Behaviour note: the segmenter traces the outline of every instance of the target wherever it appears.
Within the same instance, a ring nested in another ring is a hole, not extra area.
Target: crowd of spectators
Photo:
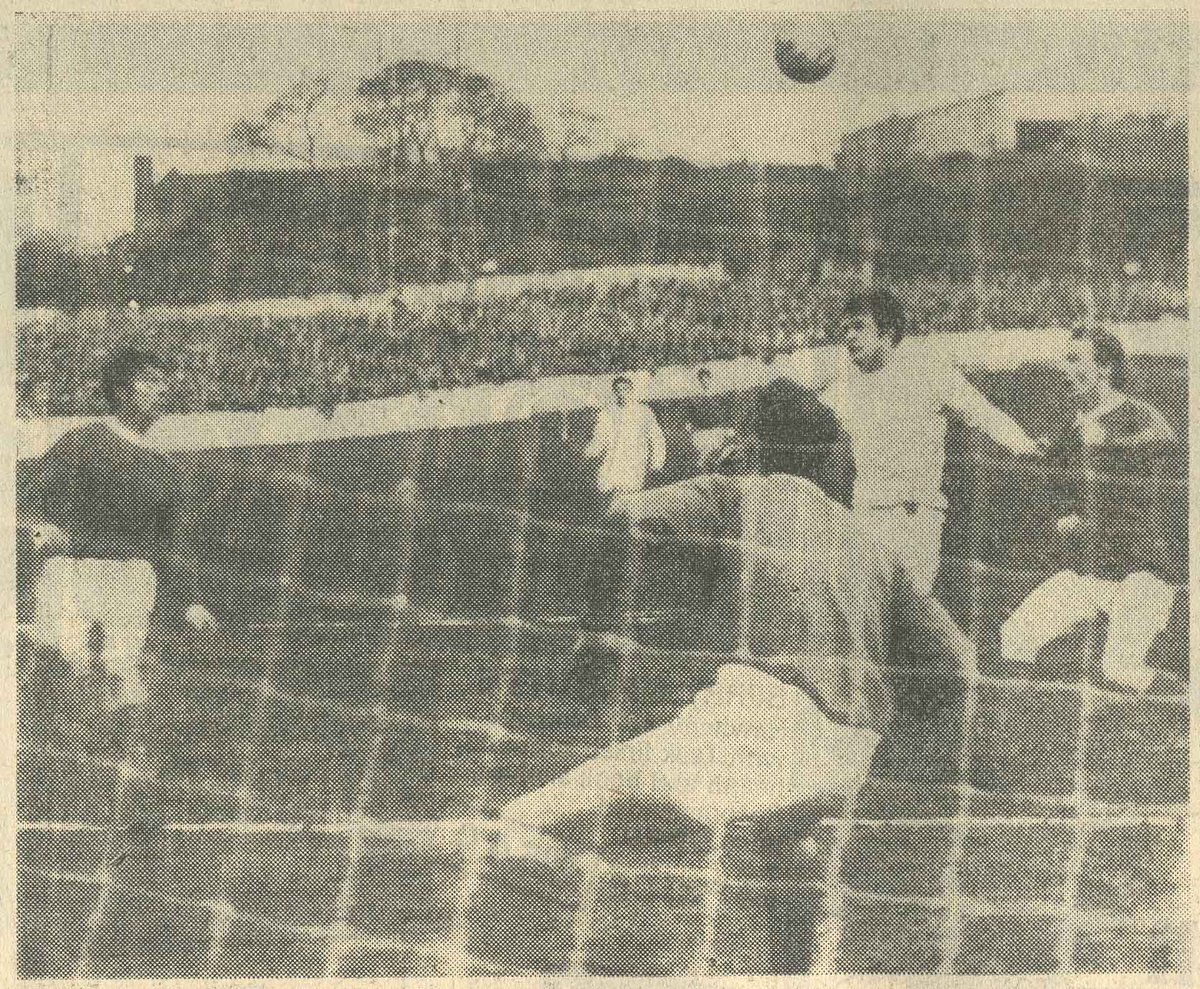
[[[699,282],[638,280],[608,287],[530,288],[512,296],[478,296],[414,312],[398,299],[389,313],[322,313],[302,320],[262,314],[259,318],[169,322],[134,310],[65,314],[23,323],[18,330],[18,416],[100,414],[99,372],[110,352],[132,344],[166,356],[177,365],[174,386],[175,412],[314,406],[330,410],[339,403],[525,378],[632,371],[748,356],[767,361],[799,349],[831,342],[842,299],[854,288],[853,278],[817,282],[751,279]],[[1087,307],[1078,288],[1064,280],[1009,275],[976,282],[929,279],[891,284],[910,315],[912,333],[1071,326]],[[1114,322],[1142,321],[1186,312],[1185,290],[1155,279],[1126,277],[1095,293],[1091,306],[1099,319]]]

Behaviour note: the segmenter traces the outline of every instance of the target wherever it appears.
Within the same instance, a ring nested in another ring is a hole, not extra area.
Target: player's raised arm
[[[986,434],[1000,445],[1019,455],[1038,455],[1042,448],[1016,421],[992,403],[956,368],[946,370],[947,384],[944,396],[947,407],[957,413],[971,426]]]

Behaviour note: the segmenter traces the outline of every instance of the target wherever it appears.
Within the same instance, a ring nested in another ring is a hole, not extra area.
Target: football
[[[797,83],[810,84],[820,82],[830,75],[837,62],[837,40],[831,25],[826,20],[816,17],[787,18],[776,26],[774,33],[774,56],[780,71],[788,78]]]

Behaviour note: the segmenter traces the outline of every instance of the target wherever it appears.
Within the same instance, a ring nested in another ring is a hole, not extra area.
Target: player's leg
[[[1000,634],[1002,653],[1006,660],[1031,665],[1043,647],[1069,631],[1080,622],[1094,618],[1108,608],[1116,589],[1115,583],[1070,571],[1062,571],[1046,580],[1032,591],[1002,625]]]
[[[88,613],[87,602],[95,596],[80,592],[79,561],[71,558],[54,557],[45,561],[34,588],[33,620],[27,630],[29,637],[37,643],[60,650],[64,658],[77,674],[82,675],[88,671],[91,655],[89,648],[89,634],[98,614]]]
[[[942,536],[947,514],[942,509],[921,506],[918,513],[920,530],[921,564],[921,581],[920,588],[925,594],[932,595],[941,564]]]
[[[1106,679],[1138,691],[1147,690],[1159,672],[1147,664],[1146,659],[1154,640],[1167,626],[1176,595],[1176,589],[1148,572],[1139,572],[1128,577],[1116,587],[1109,606],[1109,623],[1101,661],[1101,672]]]
[[[823,714],[806,691],[785,684],[760,670],[740,665],[721,666],[713,686],[701,692],[673,721],[609,749],[544,787],[510,802],[501,812],[501,820],[536,833],[565,818],[587,813],[621,797],[671,803],[698,820],[715,827],[736,817],[756,815],[821,797],[846,795],[856,790],[865,778],[880,736],[871,730],[838,725]]]
[[[104,600],[104,645],[101,656],[105,668],[113,675],[115,682],[110,704],[114,708],[145,704],[146,692],[141,670],[151,614],[154,608],[157,591],[157,580],[152,564],[142,560],[125,561],[90,561],[97,564],[97,577],[108,583],[109,591]]]
[[[87,614],[85,596],[77,593],[79,561],[72,558],[56,557],[46,560],[33,583],[30,622],[25,631],[30,641],[41,648],[34,651],[40,662],[50,662],[45,672],[49,673],[47,698],[67,720],[65,735],[87,749],[99,744],[101,725],[97,716],[105,695],[105,675],[94,659],[92,647],[98,640],[96,616]],[[52,658],[56,653],[67,665],[66,677]]]

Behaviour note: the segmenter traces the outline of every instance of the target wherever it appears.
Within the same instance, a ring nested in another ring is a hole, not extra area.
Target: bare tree
[[[228,136],[232,145],[249,150],[259,150],[283,155],[306,163],[315,168],[317,160],[316,136],[313,121],[314,111],[330,90],[330,76],[320,76],[294,85],[266,108],[258,117],[241,119],[230,128]]]
[[[555,148],[556,157],[564,161],[577,151],[590,152],[596,148],[598,129],[600,121],[599,115],[576,104],[568,104],[559,111],[559,121],[561,129]]]
[[[530,107],[485,75],[435,62],[411,60],[395,62],[361,81],[357,87],[358,109],[353,118],[356,125],[382,148],[394,153],[399,161],[421,162],[442,162],[483,157],[538,158],[544,154],[545,139]]]

